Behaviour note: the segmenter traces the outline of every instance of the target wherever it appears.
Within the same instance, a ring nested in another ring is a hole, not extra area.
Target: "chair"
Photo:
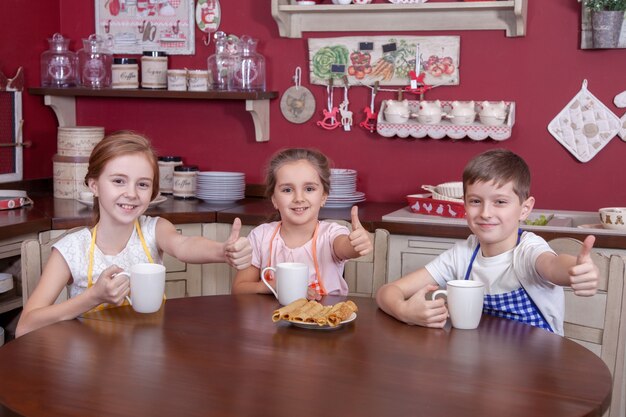
[[[565,288],[565,308],[564,331],[566,337],[582,345],[598,355],[605,363],[611,372],[613,379],[612,401],[605,417],[617,417],[624,416],[624,365],[626,333],[626,287],[625,283],[626,271],[624,258],[618,255],[605,255],[595,251],[591,254],[593,260],[599,269],[600,277],[597,294],[592,297],[577,297],[570,288]],[[556,253],[577,256],[582,246],[580,241],[570,238],[558,238],[548,242]]]
[[[50,255],[53,244],[68,234],[83,228],[84,227],[78,227],[69,230],[54,238],[50,238],[48,234],[42,234],[41,241],[37,239],[29,239],[22,242],[21,251],[22,289],[23,301],[24,305],[36,287],[41,277],[42,270]],[[69,294],[66,287],[66,291],[62,291],[56,301],[58,303],[66,300]]]
[[[367,255],[346,262],[344,270],[344,278],[348,284],[350,296],[374,297],[377,291],[385,282],[387,274],[387,257],[389,242],[389,231],[382,229],[376,229],[374,233],[370,233],[373,243],[373,251]],[[351,224],[345,221],[334,221],[345,226],[351,231],[352,229]]]

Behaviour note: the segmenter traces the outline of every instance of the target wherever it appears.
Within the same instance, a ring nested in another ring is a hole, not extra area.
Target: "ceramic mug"
[[[130,296],[126,298],[134,310],[139,313],[153,313],[159,310],[162,304],[164,297],[166,270],[165,266],[153,263],[141,263],[133,265],[130,269],[130,273],[125,271],[118,273],[117,275],[123,274],[129,277],[130,281]]]
[[[438,290],[432,293],[431,298],[433,300],[440,294],[446,295],[447,299],[447,306],[451,321],[453,327],[459,329],[474,329],[478,327],[482,314],[484,298],[484,284],[473,280],[452,280],[447,282],[446,286],[446,290]]]
[[[287,305],[300,298],[307,298],[309,273],[308,266],[302,263],[291,263],[280,263],[273,267],[266,267],[261,272],[261,280],[272,292],[278,300],[281,305]],[[276,284],[276,290],[267,282],[265,275],[267,271],[273,271]]]

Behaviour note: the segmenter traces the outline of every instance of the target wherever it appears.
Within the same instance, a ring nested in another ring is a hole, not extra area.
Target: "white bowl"
[[[600,220],[604,228],[615,230],[619,230],[626,231],[626,207],[608,207],[599,209]]]
[[[457,182],[448,182],[436,185],[436,191],[440,194],[445,195],[443,196],[450,197],[460,199],[463,197],[463,183],[459,181]]]
[[[2,293],[6,292],[14,288],[13,278],[12,274],[6,273],[0,273],[0,293]]]
[[[497,126],[503,124],[505,120],[505,116],[491,116],[481,115],[479,114],[480,123],[486,126]]]

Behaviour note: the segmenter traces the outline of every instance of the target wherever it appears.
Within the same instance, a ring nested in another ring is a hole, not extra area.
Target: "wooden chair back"
[[[626,333],[626,287],[625,283],[626,271],[624,259],[618,255],[605,255],[595,251],[591,254],[594,263],[599,267],[600,278],[597,295],[590,297],[577,297],[570,288],[565,288],[565,308],[564,331],[566,337],[584,346],[599,356],[605,363],[613,376],[612,402],[605,416],[612,417],[618,417],[623,416],[624,386],[624,364]],[[569,254],[575,256],[579,253],[583,243],[573,238],[558,238],[548,242],[557,254]]]
[[[52,245],[65,236],[82,228],[81,226],[67,231],[56,237],[51,239],[45,238],[40,238],[44,241],[37,239],[30,239],[23,241],[21,248],[22,291],[24,305],[36,287],[41,277],[42,270],[50,255],[52,249]],[[69,294],[66,289],[59,296],[56,301],[56,304],[67,299]]]

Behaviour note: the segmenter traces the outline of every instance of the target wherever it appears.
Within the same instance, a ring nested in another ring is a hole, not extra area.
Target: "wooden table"
[[[404,325],[379,310],[372,299],[354,298],[360,309],[355,321],[334,331],[310,330],[271,322],[271,314],[278,304],[270,296],[252,295],[244,296],[214,296],[168,300],[159,313],[140,315],[126,307],[48,326],[0,347],[0,401],[5,407],[3,415],[50,416],[274,416],[454,416],[508,417],[525,416],[599,416],[608,407],[611,385],[610,371],[597,356],[570,340],[512,321],[484,316],[478,330],[432,329]]]

